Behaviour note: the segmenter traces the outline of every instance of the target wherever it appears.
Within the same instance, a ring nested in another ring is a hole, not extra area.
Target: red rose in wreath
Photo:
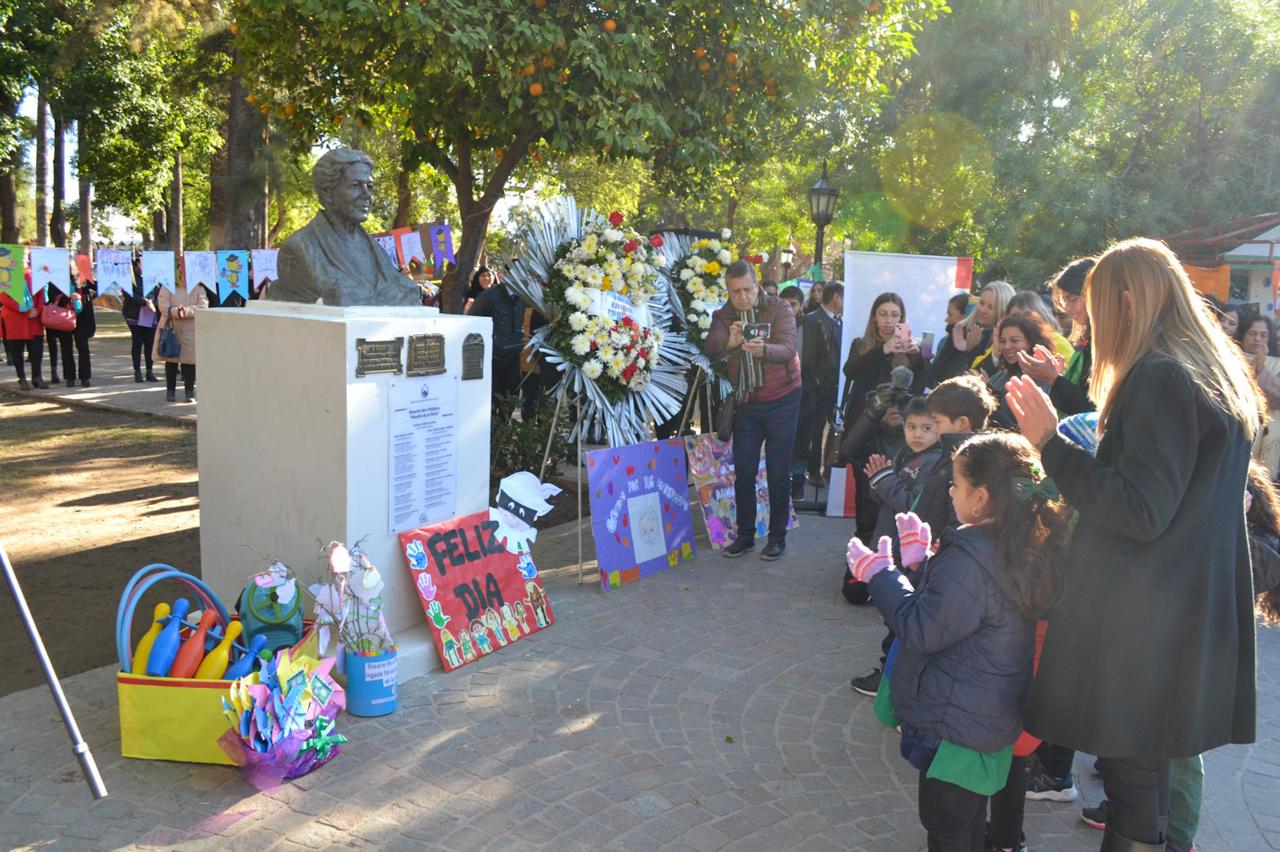
[[[613,227],[619,227],[623,224],[624,218],[620,211],[614,211],[609,214],[608,220]]]

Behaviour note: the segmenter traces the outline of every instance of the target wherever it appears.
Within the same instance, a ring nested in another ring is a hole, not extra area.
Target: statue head
[[[328,151],[320,157],[313,168],[312,177],[314,187],[321,205],[326,211],[354,224],[363,222],[368,216],[372,199],[372,182],[373,162],[370,157],[362,152],[347,148],[339,148]]]

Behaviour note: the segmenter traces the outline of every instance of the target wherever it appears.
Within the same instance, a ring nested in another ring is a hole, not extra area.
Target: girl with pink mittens
[[[900,515],[898,522],[903,561],[919,560],[925,563],[915,586],[894,565],[889,537],[882,538],[874,553],[855,539],[849,543],[848,562],[855,578],[869,583],[872,599],[897,639],[876,705],[902,727],[901,753],[919,772],[918,808],[930,850],[984,851],[987,798],[1005,787],[1013,762],[1013,745],[1022,731],[1021,713],[1031,686],[1036,617],[1052,605],[1060,590],[1060,556],[1068,533],[1069,513],[1050,480],[1045,480],[1034,447],[1023,437],[1005,432],[973,436],[956,451],[951,495],[960,527],[946,532],[935,555],[925,559],[932,545],[930,529],[912,514]]]

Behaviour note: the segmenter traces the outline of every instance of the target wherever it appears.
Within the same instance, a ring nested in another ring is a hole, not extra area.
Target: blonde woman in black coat
[[[1093,334],[1094,363],[1090,394],[1098,406],[1100,441],[1095,458],[1057,435],[1055,413],[1047,396],[1027,377],[1012,380],[1008,398],[1024,435],[1040,447],[1045,469],[1080,516],[1067,559],[1065,595],[1051,614],[1039,670],[1026,713],[1026,730],[1045,740],[1097,755],[1110,805],[1102,850],[1165,850],[1161,815],[1167,815],[1169,759],[1194,756],[1225,744],[1254,741],[1256,705],[1253,597],[1243,503],[1252,440],[1260,427],[1261,397],[1236,346],[1206,311],[1176,257],[1160,242],[1132,239],[1109,248],[1091,272],[1084,293]]]

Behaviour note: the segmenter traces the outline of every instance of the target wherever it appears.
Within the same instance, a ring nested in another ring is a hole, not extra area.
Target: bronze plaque
[[[383,340],[369,340],[361,337],[356,340],[357,363],[355,373],[358,378],[373,373],[391,373],[398,374],[402,372],[401,354],[404,338],[398,337],[393,339]]]
[[[478,380],[484,378],[485,347],[483,336],[477,333],[472,333],[465,336],[462,348],[462,380]]]
[[[410,377],[445,374],[445,339],[443,334],[429,334],[413,335],[408,338],[408,349],[406,375]]]

